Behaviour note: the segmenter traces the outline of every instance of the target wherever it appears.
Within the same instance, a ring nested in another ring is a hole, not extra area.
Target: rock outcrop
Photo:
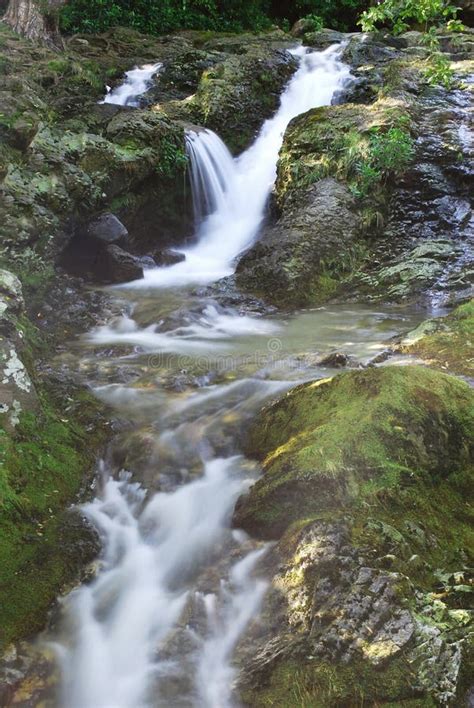
[[[463,705],[471,663],[468,566],[470,535],[466,496],[472,481],[473,392],[466,384],[446,375],[417,367],[393,367],[342,374],[331,380],[302,385],[262,412],[249,437],[248,452],[263,462],[264,475],[238,503],[234,523],[263,538],[280,539],[267,558],[266,567],[274,579],[260,621],[241,644],[239,655],[243,668],[241,686],[245,706],[301,704],[305,696],[311,705],[332,706],[416,701],[444,705]]]
[[[314,109],[290,122],[280,155],[272,214],[259,242],[244,255],[238,267],[238,282],[242,287],[280,305],[317,305],[333,296],[395,301],[428,298],[449,303],[453,290],[468,295],[472,280],[472,206],[469,195],[472,176],[469,144],[467,140],[469,91],[455,82],[451,88],[433,87],[427,83],[427,51],[419,32],[400,37],[350,35],[343,55],[353,68],[353,81],[334,99],[336,105]],[[308,244],[303,259],[292,235],[291,223],[304,224],[308,211],[308,195],[331,177],[353,197],[344,203],[357,227],[348,250],[346,238],[341,238],[338,218],[326,231],[331,257],[320,282],[310,276],[320,255],[321,239],[300,238]],[[471,33],[465,33],[449,44],[441,34],[439,39],[448,57],[460,60],[454,65],[458,83],[471,71]],[[315,45],[326,40],[325,30],[315,36]],[[298,285],[299,271],[307,271]]]

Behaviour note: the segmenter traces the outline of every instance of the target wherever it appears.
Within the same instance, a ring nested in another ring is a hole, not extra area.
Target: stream
[[[335,370],[321,362],[330,352],[343,351],[354,366],[366,363],[386,348],[390,338],[415,326],[427,313],[404,307],[379,308],[362,305],[334,305],[287,315],[256,313],[224,306],[203,288],[234,272],[236,257],[257,239],[276,174],[276,164],[285,128],[293,117],[315,106],[326,105],[349,78],[349,69],[339,61],[339,46],[320,52],[295,51],[301,66],[283,93],[278,113],[264,125],[254,144],[239,159],[233,159],[220,138],[207,130],[187,134],[196,223],[195,242],[183,251],[185,259],[172,267],[147,269],[143,279],[114,290],[122,313],[92,331],[80,343],[77,365],[100,399],[112,406],[124,423],[98,473],[95,498],[82,509],[100,533],[103,549],[95,577],[63,598],[60,625],[45,638],[54,651],[61,671],[61,691],[57,703],[67,708],[109,708],[172,707],[230,708],[239,704],[234,688],[237,670],[232,660],[247,626],[256,619],[269,581],[258,574],[259,563],[268,547],[230,526],[235,503],[260,474],[258,466],[242,455],[242,440],[249,422],[267,402],[301,382],[333,375]],[[156,65],[127,74],[127,88],[109,93],[105,100],[131,104],[160,66]]]

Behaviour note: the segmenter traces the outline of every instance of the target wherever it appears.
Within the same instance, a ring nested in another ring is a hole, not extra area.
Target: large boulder
[[[128,231],[122,222],[113,213],[105,213],[97,218],[88,225],[87,229],[87,233],[89,237],[96,240],[103,245],[118,244],[126,242],[128,235]]]
[[[362,698],[369,705],[392,704],[465,705],[471,663],[468,570],[471,536],[468,506],[472,493],[472,443],[474,394],[468,385],[452,377],[418,367],[389,367],[343,374],[331,380],[301,385],[262,412],[248,438],[247,452],[263,463],[263,476],[238,503],[234,523],[259,537],[279,540],[266,557],[266,572],[273,577],[258,626],[254,626],[239,648],[241,671],[240,688],[244,705],[254,707],[294,705],[294,695],[305,696],[305,704],[331,707],[355,705]]]
[[[354,199],[347,187],[330,178],[325,178],[309,188],[297,203],[288,207],[278,222],[265,230],[261,238],[240,260],[237,270],[237,283],[252,292],[266,296],[276,303],[287,305],[302,305],[325,300],[336,290],[345,270],[345,264],[351,261],[356,249],[356,243],[360,222],[354,211]]]
[[[474,394],[466,384],[448,376],[419,367],[387,367],[343,374],[331,380],[302,385],[268,408],[254,427],[247,444],[247,452],[263,462],[264,474],[238,506],[235,521],[253,534],[277,538],[292,522],[332,509],[340,509],[358,499],[369,498],[380,490],[387,490],[408,484],[410,479],[430,485],[457,471],[466,469],[470,462],[469,438],[474,421],[472,405]]]

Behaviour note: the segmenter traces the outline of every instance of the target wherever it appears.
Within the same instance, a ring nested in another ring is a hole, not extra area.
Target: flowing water
[[[146,271],[145,278],[119,291],[124,313],[90,333],[83,343],[80,366],[99,397],[114,407],[127,424],[117,437],[99,475],[96,498],[83,509],[100,533],[104,549],[96,577],[63,599],[63,621],[53,643],[63,676],[60,703],[66,708],[138,708],[147,706],[225,708],[239,704],[234,692],[236,671],[233,660],[240,637],[257,614],[268,583],[258,575],[258,565],[267,547],[230,528],[234,504],[259,475],[258,467],[241,454],[241,441],[247,425],[263,404],[302,381],[327,376],[329,371],[318,362],[328,351],[341,350],[363,363],[379,352],[393,335],[410,328],[423,315],[400,309],[379,311],[363,306],[319,308],[288,317],[256,315],[230,309],[192,292],[193,284],[209,283],[233,272],[236,256],[256,239],[274,179],[283,132],[292,117],[314,106],[327,104],[349,75],[348,69],[339,62],[337,47],[323,52],[297,52],[302,64],[283,94],[277,114],[264,125],[254,145],[235,161],[218,137],[208,131],[190,133],[187,138],[197,227],[196,244],[185,251],[186,261],[174,266]]]
[[[126,78],[124,82],[112,90],[108,90],[108,92],[104,98],[100,103],[105,104],[114,104],[124,106],[137,107],[139,103],[138,99],[148,90],[154,76],[158,73],[162,66],[161,63],[139,66],[125,73]]]

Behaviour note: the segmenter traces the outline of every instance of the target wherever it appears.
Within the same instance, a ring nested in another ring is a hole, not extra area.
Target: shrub
[[[371,32],[382,26],[391,30],[396,34],[402,33],[412,26],[417,26],[426,32],[431,25],[440,25],[456,18],[458,9],[445,0],[382,0],[384,1],[371,7],[362,13],[359,22],[364,32]]]

